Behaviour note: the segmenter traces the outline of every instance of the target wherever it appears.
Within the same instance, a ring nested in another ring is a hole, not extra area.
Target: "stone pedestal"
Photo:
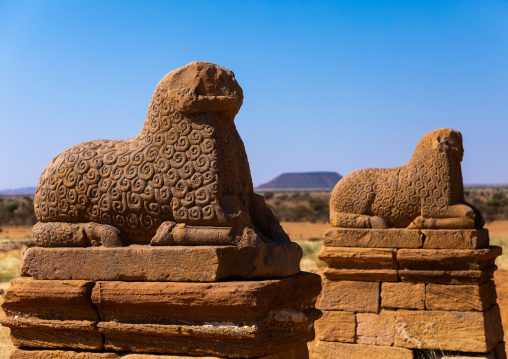
[[[23,348],[15,351],[10,358],[49,357],[82,358],[83,353],[88,353],[86,358],[143,358],[133,353],[170,354],[183,354],[201,357],[254,358],[308,358],[306,342],[314,339],[313,322],[322,314],[313,307],[321,288],[319,276],[308,273],[301,273],[287,278],[267,280],[203,283],[189,282],[134,282],[112,281],[46,280],[13,281],[6,295],[2,306],[6,315],[2,320],[2,324],[10,328],[14,345]],[[72,349],[80,352],[66,351],[64,357],[49,349]],[[111,352],[105,356],[94,351]]]
[[[417,358],[417,350],[434,350],[438,353],[445,352],[462,353],[463,357],[494,358],[506,358],[501,321],[493,278],[495,258],[501,254],[501,248],[489,245],[488,231],[484,229],[455,230],[380,229],[351,229],[333,228],[325,235],[323,248],[317,256],[329,264],[324,273],[323,293],[318,306],[325,314],[316,323],[316,335],[315,358],[351,358]]]
[[[254,192],[245,148],[233,122],[243,102],[243,92],[231,71],[209,62],[193,62],[167,74],[155,88],[140,135],[124,140],[96,140],[75,145],[57,155],[48,165],[40,177],[34,198],[36,223],[33,233],[37,247],[25,251],[20,273],[33,279],[29,281],[14,281],[6,294],[3,306],[6,315],[0,322],[11,329],[12,342],[18,347],[10,358],[171,358],[175,357],[292,359],[309,357],[306,342],[314,340],[314,322],[322,313],[313,307],[321,288],[321,279],[318,275],[300,272],[301,248],[291,241],[261,196]]]

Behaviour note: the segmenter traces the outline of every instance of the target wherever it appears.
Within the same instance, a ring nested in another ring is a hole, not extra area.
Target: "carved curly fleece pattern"
[[[140,135],[129,140],[99,140],[82,143],[66,150],[53,159],[40,178],[35,197],[35,211],[38,220],[42,222],[60,221],[65,222],[94,222],[112,225],[120,229],[131,242],[149,242],[162,222],[169,220],[190,224],[211,225],[229,225],[218,200],[224,192],[239,196],[244,204],[248,204],[245,194],[252,192],[252,184],[245,150],[234,124],[224,124],[214,112],[195,115],[185,115],[174,109],[164,95],[165,91],[161,87],[152,98],[146,120]],[[244,172],[240,176],[234,172]]]
[[[370,168],[356,171],[339,181],[332,194],[331,203],[331,208],[337,212],[378,216],[386,220],[390,226],[399,228],[406,227],[418,216],[433,217],[443,216],[448,206],[463,201],[463,188],[460,162],[453,158],[447,151],[441,152],[432,146],[431,136],[422,139],[416,149],[412,158],[409,163],[402,167],[386,169],[376,169]],[[354,227],[355,223],[344,223],[343,227]],[[350,217],[343,220],[352,221],[358,220]]]

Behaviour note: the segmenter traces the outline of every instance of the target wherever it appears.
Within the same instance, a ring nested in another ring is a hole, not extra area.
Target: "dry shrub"
[[[34,196],[0,196],[0,225],[7,225],[22,226],[20,225],[30,226],[36,224],[36,219],[34,211]]]

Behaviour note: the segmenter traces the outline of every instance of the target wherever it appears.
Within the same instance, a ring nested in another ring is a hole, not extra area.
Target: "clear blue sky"
[[[441,127],[451,127],[462,132],[465,144],[463,175],[465,183],[508,183],[508,1],[172,1],[2,1],[0,8],[0,189],[35,186],[44,168],[57,153],[77,143],[94,139],[122,139],[135,136],[141,129],[151,95],[157,83],[167,72],[196,60],[213,62],[233,70],[244,91],[244,104],[236,118],[237,127],[245,143],[255,186],[285,172],[336,171],[344,175],[359,168],[400,166],[408,161],[418,141],[425,133]]]

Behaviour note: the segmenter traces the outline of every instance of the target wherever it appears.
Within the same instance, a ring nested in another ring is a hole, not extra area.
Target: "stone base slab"
[[[424,241],[423,248],[428,249],[477,249],[487,247],[489,244],[489,234],[487,229],[474,229],[452,230],[431,230],[423,229],[422,232],[425,236]]]
[[[97,322],[98,318],[97,310],[91,300],[92,291],[95,285],[95,282],[77,280],[73,281],[47,281],[25,280],[13,280],[5,293],[2,308],[5,313],[10,317],[20,316],[24,317],[26,313],[30,313],[29,317],[35,317],[42,320],[67,320]]]
[[[133,245],[126,247],[48,248],[36,247],[27,249],[23,257],[21,267],[21,275],[40,280],[81,280],[104,281],[142,281],[211,282],[233,278],[256,279],[284,277],[296,274],[300,271],[299,264],[302,254],[301,248],[295,243],[267,245],[261,248],[234,246],[157,246]]]
[[[338,342],[334,342],[318,341],[314,348],[314,359],[393,359],[414,359],[413,351],[408,349],[400,348],[389,346],[366,345],[358,344],[349,344]]]
[[[96,322],[84,321],[75,321],[69,320],[65,321],[53,320],[43,320],[35,318],[8,317],[6,318],[0,318],[0,321],[3,326],[10,328],[10,334],[13,345],[21,347],[50,348],[67,348],[91,350],[101,350],[103,347],[103,337],[97,329]]]
[[[398,270],[399,277],[402,282],[419,283],[432,283],[439,284],[462,285],[466,285],[470,284],[475,285],[480,285],[493,279],[494,273],[497,268],[496,264],[482,270],[418,270],[402,269]]]
[[[227,357],[207,356],[168,355],[129,353],[95,352],[52,350],[29,349],[23,348],[15,348],[8,359],[222,359]],[[255,359],[309,359],[309,354],[306,343],[300,343],[290,348],[271,354],[255,357]]]
[[[422,248],[424,237],[423,233],[418,230],[404,229],[364,229],[342,228],[335,227],[324,234],[324,246],[331,247],[353,247],[376,248]]]
[[[124,282],[46,281],[36,280],[12,282],[2,305],[5,315],[0,322],[11,329],[11,337],[14,344],[18,347],[86,350],[193,355],[197,356],[210,355],[220,357],[260,357],[313,340],[314,336],[313,322],[321,316],[321,312],[313,307],[321,288],[319,275],[304,272],[294,276],[271,280],[206,283],[192,282]]]
[[[329,268],[329,267],[324,270],[323,274],[327,279],[334,280],[359,281],[366,281],[389,282],[397,282],[399,278],[398,275],[398,271],[393,269],[343,269]]]
[[[397,261],[400,269],[421,270],[481,270],[494,265],[495,259],[502,254],[502,248],[497,246],[490,246],[483,249],[464,250],[466,249],[399,249],[397,252]]]
[[[421,230],[417,229],[396,228],[384,229],[366,229],[344,228],[333,227],[324,236],[324,245],[331,247],[357,247],[380,248],[415,248],[438,249],[475,249],[487,247],[489,244],[489,235],[487,229],[458,229],[454,230],[442,229],[437,230],[425,229]]]
[[[366,248],[344,247],[333,247],[323,246],[317,256],[321,260],[327,263],[331,268],[346,269],[397,269],[398,266],[396,258],[397,254],[397,250],[388,248]]]

